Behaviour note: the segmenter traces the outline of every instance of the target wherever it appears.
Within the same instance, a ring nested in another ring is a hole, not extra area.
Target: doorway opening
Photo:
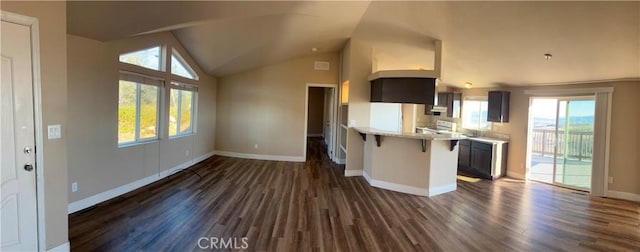
[[[529,179],[584,191],[591,191],[593,167],[594,133],[594,124],[596,105],[595,96],[581,96],[579,97],[533,97],[530,104],[529,131],[528,137],[529,141],[527,153],[528,167],[527,175]]]
[[[327,84],[307,84],[305,100],[305,123],[304,134],[305,138],[304,145],[305,161],[307,157],[307,146],[310,138],[315,138],[322,139],[323,144],[326,145],[327,150],[326,152],[330,160],[336,163],[336,137],[337,105],[337,85]]]

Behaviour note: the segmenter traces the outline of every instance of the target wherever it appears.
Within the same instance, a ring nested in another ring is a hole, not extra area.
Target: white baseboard
[[[363,170],[346,170],[345,168],[344,175],[345,177],[360,176],[364,175],[363,174]]]
[[[365,172],[363,172],[363,177],[368,181],[371,186],[380,188],[393,191],[422,196],[429,196],[429,190],[421,188],[404,185],[383,181],[373,179]]]
[[[46,250],[48,252],[69,252],[70,250],[70,243],[68,242],[65,243],[60,245],[56,247]]]
[[[365,179],[370,185],[372,184],[372,180],[368,173],[363,171],[362,174],[362,175]]]
[[[640,202],[640,194],[637,194],[625,192],[615,191],[609,190],[607,193],[607,197],[612,198],[622,199],[627,200],[633,201]]]
[[[457,184],[455,181],[454,183],[438,187],[428,190],[428,196],[433,196],[449,192],[454,191],[457,189]]]
[[[299,156],[288,156],[270,155],[254,154],[242,153],[223,151],[216,151],[215,154],[221,156],[238,158],[251,159],[263,160],[278,161],[301,162],[306,162],[305,157]]]
[[[213,156],[214,152],[208,153],[169,169],[147,177],[112,189],[68,204],[68,214],[70,214],[82,210],[100,203],[127,193],[164,178],[181,169],[184,169]]]

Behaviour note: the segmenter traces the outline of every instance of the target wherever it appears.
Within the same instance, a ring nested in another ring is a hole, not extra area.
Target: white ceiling
[[[68,6],[68,33],[104,41],[163,31],[171,31],[205,71],[214,76],[223,76],[293,58],[316,53],[339,51],[347,39],[353,36],[371,41],[376,52],[387,61],[397,59],[400,65],[411,65],[430,55],[427,51],[432,49],[432,39],[443,40],[442,82],[459,87],[470,81],[477,87],[499,85],[528,85],[631,78],[640,78],[640,2],[391,2],[366,1],[352,2],[318,1],[286,2],[83,2],[69,1]],[[546,52],[554,55],[548,62],[543,56]],[[311,52],[311,47],[318,47],[318,52]]]

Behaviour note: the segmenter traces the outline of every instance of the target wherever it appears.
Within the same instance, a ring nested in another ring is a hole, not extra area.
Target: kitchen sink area
[[[427,127],[416,127],[415,133],[420,134],[432,135],[453,134],[464,136],[459,142],[458,165],[457,163],[458,173],[491,180],[506,176],[506,170],[508,147],[508,140],[501,139],[482,136],[478,136],[478,132],[466,133],[458,132],[457,123],[441,120],[437,120],[435,129]]]

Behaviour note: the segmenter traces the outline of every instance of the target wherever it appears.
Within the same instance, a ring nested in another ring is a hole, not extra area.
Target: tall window
[[[118,146],[123,147],[167,137],[164,135],[160,136],[160,132],[167,132],[169,137],[177,137],[189,135],[195,133],[197,94],[197,85],[193,85],[199,78],[194,70],[174,48],[163,46],[157,46],[147,49],[121,54],[119,58],[121,69],[119,84],[118,117]],[[150,69],[155,71],[144,71],[142,75],[139,68],[131,67],[128,64]],[[168,124],[160,123],[160,117],[167,119]],[[164,63],[170,54],[171,58],[166,67]],[[170,72],[170,78],[166,75]]]
[[[136,65],[146,68],[158,71],[162,70],[161,69],[161,47],[159,46],[154,47],[129,53],[122,54],[118,57],[120,62],[125,63]]]
[[[462,111],[462,127],[468,129],[472,129],[476,130],[485,129],[489,127],[489,123],[487,122],[488,104],[486,97],[465,97],[463,102]]]
[[[194,122],[195,94],[195,88],[189,85],[173,82],[170,94],[169,123],[169,136],[171,137],[192,134],[194,131]]]
[[[118,144],[123,145],[141,142],[158,139],[159,91],[159,87],[160,81],[145,77],[125,74],[121,74],[119,85],[118,124]]]
[[[182,56],[174,49],[172,50],[171,63],[171,72],[172,74],[180,76],[191,79],[198,80],[198,77],[188,64],[186,64],[186,63]]]

